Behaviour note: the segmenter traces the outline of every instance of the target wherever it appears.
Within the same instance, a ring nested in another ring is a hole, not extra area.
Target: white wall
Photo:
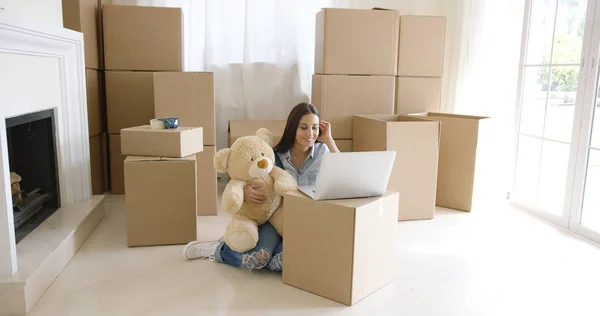
[[[51,25],[54,27],[63,27],[62,12],[62,0],[0,0],[0,8],[4,8],[4,11],[30,19],[34,21]]]

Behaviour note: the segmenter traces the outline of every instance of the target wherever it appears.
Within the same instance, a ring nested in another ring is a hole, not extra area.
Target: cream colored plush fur
[[[214,158],[214,166],[219,173],[228,173],[231,179],[224,190],[222,198],[222,208],[233,216],[226,229],[225,242],[229,247],[238,252],[244,252],[254,248],[258,240],[258,226],[268,221],[274,226],[279,233],[283,235],[282,195],[286,193],[297,189],[297,184],[294,178],[285,171],[275,165],[274,151],[271,147],[271,132],[263,127],[257,131],[255,136],[247,136],[238,138],[230,148],[226,148],[217,152]],[[265,199],[261,205],[244,202],[244,187],[250,183],[261,183]]]

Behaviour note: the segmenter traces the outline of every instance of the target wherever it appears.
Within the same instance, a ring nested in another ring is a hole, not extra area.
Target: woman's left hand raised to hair
[[[320,130],[321,132],[317,140],[325,144],[328,148],[330,152],[338,153],[340,152],[333,138],[331,130],[332,130],[331,125],[329,122],[325,121],[321,121],[319,125],[320,126]]]
[[[321,142],[326,143],[333,140],[331,129],[331,125],[329,122],[325,121],[321,121],[319,124],[320,130],[320,135],[319,135],[317,140]]]

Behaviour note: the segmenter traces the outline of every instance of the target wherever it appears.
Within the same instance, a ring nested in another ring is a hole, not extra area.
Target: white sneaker
[[[194,241],[189,243],[182,249],[182,256],[186,259],[208,259],[214,262],[216,250],[221,241]]]

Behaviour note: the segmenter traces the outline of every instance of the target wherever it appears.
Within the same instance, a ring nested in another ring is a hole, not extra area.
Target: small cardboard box
[[[391,76],[358,76],[336,75],[314,75],[312,81],[312,102],[319,110],[322,120],[329,121],[332,125],[334,137],[342,139],[352,139],[352,119],[355,114],[394,114],[395,77]]]
[[[120,135],[109,135],[109,150],[110,162],[111,194],[125,194],[124,181],[124,170],[123,164],[126,157],[121,154],[121,142]]]
[[[342,152],[352,152],[353,150],[353,140],[351,139],[336,139],[335,141],[337,146],[341,153]]]
[[[104,92],[101,86],[102,79],[101,76],[101,72],[93,69],[86,69],[86,91],[87,99],[88,121],[88,127],[89,137],[97,136],[106,131],[106,108],[103,96]]]
[[[423,112],[436,112],[440,111],[441,104],[442,78],[427,78],[405,77],[396,77],[396,89],[395,114],[407,114]]]
[[[396,234],[398,215],[398,202],[399,196],[397,192],[386,192],[382,197],[320,201],[313,200],[297,191],[284,195],[284,205],[285,257],[282,277],[284,283],[347,305],[353,305],[393,280],[395,276],[396,263],[395,252],[397,240]]]
[[[181,8],[115,5],[104,5],[102,9],[103,23],[104,55],[105,69],[110,70],[173,71],[183,71],[183,17]]]
[[[100,23],[99,18],[99,5],[98,0],[62,0],[62,7],[63,27],[83,33],[85,66],[86,68],[97,69],[103,69],[102,60],[101,30],[99,28]]]
[[[155,118],[168,117],[178,117],[180,126],[187,126],[202,127],[204,135],[202,143],[206,146],[212,146],[216,145],[215,132],[215,107],[214,74],[210,72],[158,72],[154,74],[154,94]]]
[[[196,154],[197,168],[197,203],[198,201],[197,212],[197,216],[210,216],[218,214],[217,195],[217,174],[213,164],[213,160],[216,153],[216,146],[204,146],[203,151]]]
[[[388,190],[400,192],[398,220],[416,220],[433,219],[435,212],[436,189],[438,162],[440,123],[414,117],[395,115],[384,116],[380,115],[364,116],[358,116],[354,117],[354,134],[353,147],[354,151],[381,151],[394,150],[397,154],[388,184]]]
[[[136,126],[148,124],[150,120],[154,118],[154,109],[153,72],[105,71],[106,94],[107,108],[108,130],[109,134],[119,134],[121,129]]]
[[[477,158],[477,151],[480,121],[489,117],[472,116],[429,112],[427,113],[410,114],[430,120],[441,122],[441,132],[438,173],[436,205],[453,209],[470,212],[472,207],[474,183]]]
[[[239,137],[255,135],[256,131],[261,128],[267,128],[272,134],[272,141],[271,145],[274,146],[279,142],[283,134],[286,125],[286,121],[280,120],[230,120],[228,127],[228,147],[230,147]]]
[[[92,195],[100,195],[105,193],[107,188],[106,181],[105,172],[107,156],[106,147],[103,143],[106,139],[105,134],[102,134],[89,138],[90,157],[91,179]]]
[[[155,156],[181,158],[195,154],[203,150],[203,127],[181,127],[174,129],[152,130],[149,124],[135,127],[127,128],[121,130],[121,155]]]
[[[399,45],[398,56],[398,67],[397,76],[416,77],[443,77],[444,60],[446,29],[446,18],[442,16],[400,16],[400,23]]]
[[[399,19],[399,13],[395,11],[325,8],[316,14],[315,43],[315,74],[342,74],[365,75],[386,75],[395,76],[397,71]]]
[[[196,159],[195,155],[182,158],[128,156],[124,162],[125,178],[125,191],[127,242],[128,246],[145,246],[183,244],[197,239],[196,216],[197,203],[196,194],[197,190]]]

